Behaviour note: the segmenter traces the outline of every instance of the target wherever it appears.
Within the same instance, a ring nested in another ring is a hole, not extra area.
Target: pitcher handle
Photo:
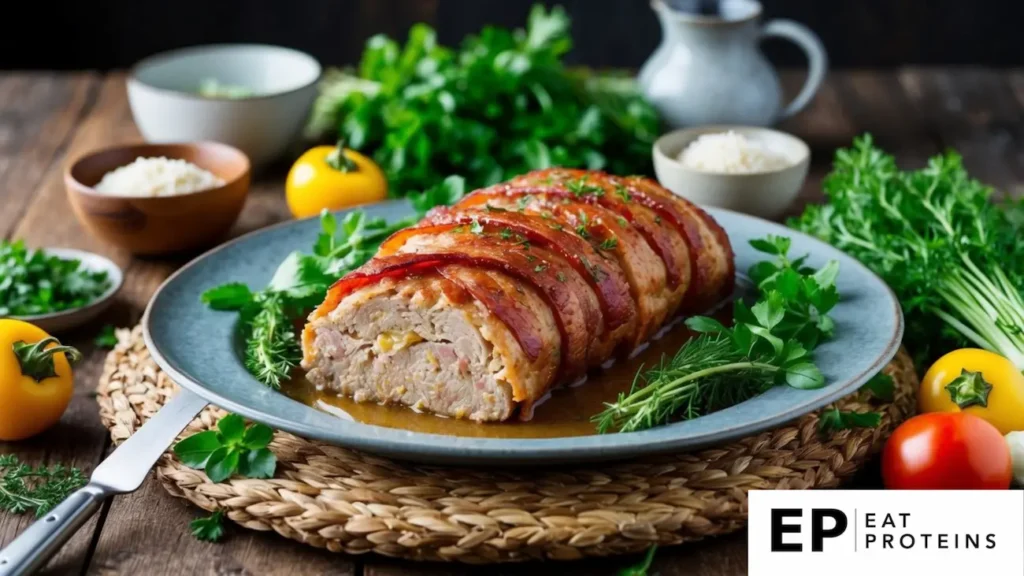
[[[805,26],[794,21],[782,19],[769,21],[761,29],[761,38],[775,37],[789,40],[798,45],[805,53],[808,59],[808,76],[800,91],[790,104],[781,112],[779,119],[785,119],[801,111],[811,101],[821,85],[827,72],[828,64],[827,54],[823,45],[818,36]]]

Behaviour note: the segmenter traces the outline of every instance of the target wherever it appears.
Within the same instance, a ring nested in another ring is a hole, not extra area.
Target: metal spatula
[[[64,501],[31,526],[0,553],[0,576],[19,576],[33,573],[44,565],[77,530],[98,510],[107,497],[132,492],[140,487],[155,462],[179,434],[207,404],[206,400],[182,388],[178,394],[95,469],[88,484],[72,494]]]

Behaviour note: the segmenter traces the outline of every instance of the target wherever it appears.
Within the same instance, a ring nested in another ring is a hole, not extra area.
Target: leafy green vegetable
[[[870,428],[877,427],[881,422],[881,414],[874,412],[869,412],[861,413],[849,411],[841,411],[837,408],[833,408],[821,414],[819,421],[819,429],[823,432],[828,432],[837,431],[859,427],[864,428]]]
[[[115,347],[118,342],[114,326],[109,324],[102,326],[100,331],[94,339],[94,343],[97,347],[111,349]]]
[[[891,402],[894,397],[894,382],[892,377],[883,373],[879,373],[870,379],[861,389],[869,392],[877,399],[887,402]]]
[[[413,217],[390,223],[381,218],[370,218],[361,210],[349,211],[340,222],[334,214],[324,211],[320,218],[321,230],[310,254],[293,252],[279,266],[267,287],[255,292],[245,284],[233,282],[211,288],[201,295],[201,301],[214,310],[239,312],[244,347],[244,362],[247,369],[261,382],[276,389],[288,379],[301,358],[301,348],[293,325],[323,300],[330,285],[346,273],[362,265],[374,255],[381,242],[398,230],[416,223]],[[456,175],[445,179],[435,186],[410,197],[410,201],[421,216],[433,206],[458,201],[465,192],[464,180]]]
[[[472,188],[489,185],[533,169],[559,166],[604,169],[619,174],[650,173],[650,148],[659,131],[659,120],[653,108],[643,100],[630,76],[596,75],[587,70],[568,70],[561,60],[571,47],[569,18],[560,6],[547,11],[540,3],[532,8],[525,30],[486,27],[477,35],[467,37],[458,49],[438,45],[435,31],[422,23],[412,27],[404,47],[384,35],[369,39],[357,69],[326,74],[309,129],[312,134],[339,133],[355,149],[370,151],[385,172],[393,191],[421,189],[452,173],[463,174]]]
[[[657,549],[657,545],[652,545],[646,552],[644,557],[639,564],[625,568],[618,572],[618,576],[647,576],[648,572],[653,561],[654,555]]]
[[[875,147],[869,134],[855,140],[852,147],[836,152],[833,170],[825,180],[826,205],[808,207],[802,216],[789,222],[792,227],[817,236],[853,256],[880,275],[899,297],[906,319],[906,339],[922,363],[946,351],[969,343],[1003,355],[1024,370],[1024,242],[1019,241],[1024,230],[1024,203],[993,203],[993,190],[970,178],[955,151],[932,158],[924,169],[912,171],[899,171],[893,157]]]
[[[80,260],[63,258],[48,255],[42,250],[28,250],[21,240],[13,242],[0,241],[0,317],[15,316],[26,316],[57,312],[82,307],[102,296],[112,285],[106,272],[92,272],[82,267]]]
[[[265,425],[256,423],[246,426],[244,421],[239,415],[229,414],[218,421],[217,430],[209,430],[195,434],[175,444],[173,449],[177,457],[187,466],[197,469],[205,469],[208,477],[214,482],[224,481],[236,473],[249,478],[271,478],[276,470],[276,457],[267,447],[273,436],[273,431]]]
[[[17,514],[32,511],[39,518],[62,501],[69,495],[86,483],[86,478],[79,469],[60,465],[31,467],[20,463],[16,455],[1,455],[0,460],[0,509]]]
[[[838,303],[839,296],[834,284],[838,269],[836,262],[831,261],[818,271],[803,265],[805,257],[790,260],[787,255],[790,247],[790,238],[770,236],[750,243],[754,248],[775,258],[753,265],[749,273],[759,292],[757,301],[750,307],[740,299],[734,303],[734,325],[730,328],[710,317],[697,316],[686,320],[687,327],[700,334],[683,346],[672,359],[664,358],[658,367],[638,373],[632,389],[593,418],[600,433],[616,430],[626,432],[648,429],[665,423],[674,418],[691,419],[741,402],[782,384],[801,389],[813,389],[824,385],[823,375],[811,360],[810,353],[822,341],[832,336],[835,326],[827,314]]]
[[[198,540],[210,542],[216,542],[220,540],[224,534],[223,517],[223,512],[219,509],[209,516],[202,518],[198,518],[190,522],[190,528],[193,536]]]

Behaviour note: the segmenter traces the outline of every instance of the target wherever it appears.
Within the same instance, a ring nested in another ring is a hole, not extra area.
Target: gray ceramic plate
[[[748,240],[768,234],[787,235],[793,239],[793,255],[808,253],[810,266],[821,266],[831,258],[840,261],[840,273],[837,282],[843,299],[831,314],[836,322],[836,338],[818,348],[815,355],[828,383],[824,388],[809,391],[778,387],[754,399],[703,417],[636,433],[541,439],[502,439],[443,436],[363,424],[333,416],[293,400],[260,384],[246,372],[237,350],[236,314],[211,311],[200,303],[200,294],[208,287],[238,280],[254,287],[265,286],[279,263],[293,250],[309,250],[320,228],[316,219],[289,222],[253,233],[220,247],[195,260],[166,281],[150,302],[143,321],[146,341],[156,362],[178,383],[227,410],[304,437],[394,457],[433,463],[487,464],[561,463],[618,459],[656,453],[691,449],[730,440],[774,427],[820,407],[854,391],[878,371],[895,355],[903,333],[903,318],[897,301],[887,286],[861,264],[832,247],[774,223],[719,209],[710,212],[728,232],[736,252],[737,270],[745,271],[761,257],[749,247]],[[366,208],[371,215],[399,219],[412,211],[405,203],[392,202]]]

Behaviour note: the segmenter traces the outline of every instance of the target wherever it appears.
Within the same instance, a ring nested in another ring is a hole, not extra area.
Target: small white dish
[[[801,139],[783,132],[766,128],[724,125],[711,125],[672,131],[660,137],[653,146],[653,159],[656,175],[662,185],[678,195],[700,205],[724,208],[772,220],[782,215],[800,192],[808,172],[810,161],[810,149]],[[790,162],[784,167],[773,171],[750,173],[724,173],[699,171],[686,167],[678,158],[681,152],[701,135],[732,131],[786,158]]]
[[[76,259],[80,261],[83,268],[93,272],[106,272],[111,283],[107,291],[92,302],[82,307],[58,312],[27,316],[11,316],[10,318],[27,322],[35,325],[49,333],[54,334],[68,331],[86,324],[95,319],[114,302],[114,297],[123,285],[123,272],[113,261],[94,253],[68,248],[47,248],[42,251],[49,255],[67,259]]]
[[[238,148],[248,156],[254,168],[264,165],[280,157],[300,134],[312,105],[322,70],[316,59],[300,51],[278,46],[254,44],[220,44],[193,47],[156,54],[136,63],[127,81],[128,98],[135,122],[143,136],[149,143],[216,141]],[[199,93],[200,86],[209,79],[226,86],[241,86],[250,91],[249,95],[231,98],[205,96]]]

